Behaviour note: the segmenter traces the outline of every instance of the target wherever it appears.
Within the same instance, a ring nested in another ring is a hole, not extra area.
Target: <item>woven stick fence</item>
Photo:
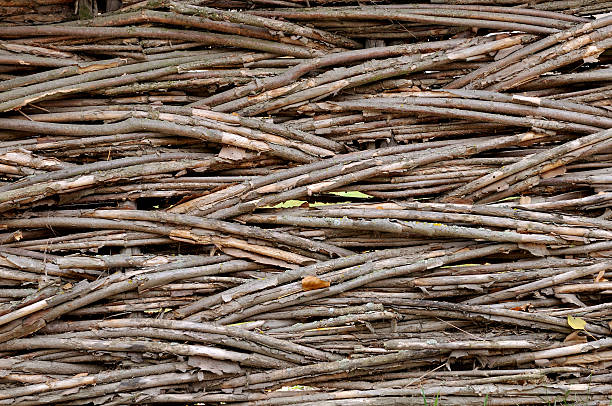
[[[612,86],[612,3],[600,0],[503,2],[437,0],[425,3],[301,0],[125,1],[14,0],[0,2],[0,405],[86,404],[329,405],[609,405],[612,400]]]

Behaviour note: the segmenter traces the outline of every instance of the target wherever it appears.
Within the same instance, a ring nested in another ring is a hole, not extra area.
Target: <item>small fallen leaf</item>
[[[519,248],[529,251],[532,255],[536,256],[541,257],[548,255],[548,250],[546,246],[547,245],[542,244],[532,243],[519,243]]]
[[[301,207],[304,203],[308,203],[306,201],[300,200],[288,200],[284,202],[283,202],[271,207],[270,206],[266,206],[263,208],[288,208]]]
[[[221,149],[218,154],[219,157],[222,158],[235,161],[239,161],[244,159],[248,157],[248,154],[246,150],[241,148],[230,145],[224,145]]]
[[[570,315],[568,315],[567,320],[568,324],[572,329],[577,330],[583,330],[587,324],[586,321],[579,317],[574,317]]]
[[[330,286],[330,282],[319,279],[318,277],[309,275],[309,276],[304,277],[302,280],[302,289],[305,291],[314,290],[323,288],[328,287]]]
[[[564,340],[564,342],[579,343],[586,343],[588,339],[584,336],[580,336],[580,331],[576,330],[569,334]]]
[[[605,272],[605,271],[603,268],[594,279],[594,282],[597,283],[604,282],[608,280],[604,278]]]
[[[542,173],[540,175],[542,179],[546,179],[562,175],[566,173],[566,168],[565,166],[561,166],[549,170]]]
[[[372,198],[372,196],[366,194],[359,191],[348,191],[346,192],[328,192],[331,194],[344,197],[359,198]]]
[[[530,308],[533,306],[529,303],[525,304],[523,304],[523,305],[511,308],[510,310],[527,312],[529,311],[529,307]]]

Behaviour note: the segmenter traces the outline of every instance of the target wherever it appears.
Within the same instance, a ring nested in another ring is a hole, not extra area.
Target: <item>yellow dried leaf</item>
[[[573,329],[578,330],[582,330],[584,329],[586,325],[586,321],[579,317],[574,317],[570,315],[568,315],[567,320],[569,326]]]
[[[330,286],[330,282],[319,279],[318,277],[309,275],[309,276],[304,277],[302,280],[302,288],[305,292],[306,291],[324,288]]]

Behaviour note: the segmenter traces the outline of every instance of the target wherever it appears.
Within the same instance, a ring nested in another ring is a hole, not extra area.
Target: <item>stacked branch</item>
[[[612,361],[612,134],[611,91],[612,3],[592,0],[533,2],[432,1],[421,5],[387,1],[375,6],[346,1],[284,0],[143,1],[37,0],[0,2],[0,405],[88,404],[379,405],[462,405],[609,404],[612,394],[609,369]]]

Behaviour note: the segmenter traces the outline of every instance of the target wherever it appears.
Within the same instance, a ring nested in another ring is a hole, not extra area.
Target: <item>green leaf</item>
[[[324,206],[337,205],[347,203],[352,203],[347,201],[347,202],[326,203],[324,202],[315,202],[310,204],[310,207],[319,207]]]
[[[289,200],[278,204],[274,206],[262,206],[263,209],[282,208],[288,208],[299,207],[307,201],[300,200]],[[336,205],[346,203],[352,203],[348,201],[343,202],[336,202],[332,203],[320,202],[316,202],[312,203],[308,202],[310,207],[316,207],[332,205]]]
[[[289,200],[278,204],[274,206],[266,206],[262,208],[287,208],[298,207],[305,203],[306,203],[306,201],[298,200]]]
[[[586,325],[586,321],[579,317],[574,317],[570,315],[568,315],[567,320],[568,324],[572,329],[579,330],[584,330],[584,329]]]
[[[368,195],[359,191],[349,191],[347,192],[328,192],[331,194],[344,197],[359,198],[372,198],[373,196]]]

